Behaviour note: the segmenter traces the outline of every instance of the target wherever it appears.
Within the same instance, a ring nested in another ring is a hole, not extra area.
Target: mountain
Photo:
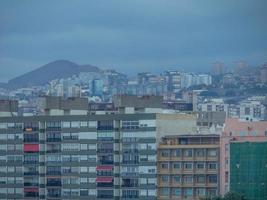
[[[17,77],[10,80],[7,85],[7,88],[12,89],[20,88],[24,87],[33,86],[43,85],[54,79],[67,78],[80,73],[81,72],[101,72],[101,71],[98,67],[89,65],[79,65],[75,63],[65,60],[59,60],[52,62],[45,65],[37,69]]]

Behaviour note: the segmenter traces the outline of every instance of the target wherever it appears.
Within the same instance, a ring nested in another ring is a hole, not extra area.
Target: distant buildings
[[[0,117],[17,116],[18,114],[18,101],[14,100],[0,100]]]
[[[261,83],[267,83],[267,63],[266,63],[261,67],[260,72],[260,77]]]
[[[225,112],[228,117],[238,118],[245,121],[258,121],[267,119],[267,115],[266,114],[267,110],[265,105],[263,105],[262,101],[249,98],[248,99],[241,101],[237,104],[228,104],[224,103],[223,99],[206,99],[206,102],[202,102],[198,103],[198,107],[197,105],[199,111],[216,111]]]

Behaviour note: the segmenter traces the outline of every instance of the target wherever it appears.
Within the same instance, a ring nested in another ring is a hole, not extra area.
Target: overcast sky
[[[66,59],[81,64],[90,64],[106,68],[112,68],[125,73],[134,73],[140,71],[149,71],[157,73],[167,69],[183,69],[187,71],[208,71],[214,61],[222,61],[228,66],[233,66],[235,61],[244,60],[250,65],[260,65],[267,60],[267,0],[125,0],[47,0],[43,1],[31,0],[0,0],[0,81],[4,81],[57,59]]]

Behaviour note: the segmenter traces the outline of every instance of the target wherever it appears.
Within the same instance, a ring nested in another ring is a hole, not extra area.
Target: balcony
[[[113,195],[109,194],[99,194],[98,193],[97,198],[104,199],[113,199]]]
[[[61,142],[62,141],[61,138],[48,138],[47,137],[46,142],[52,142],[50,143],[55,142]]]
[[[24,127],[23,131],[26,132],[30,132],[39,131],[39,128],[37,127]]]
[[[39,161],[35,160],[33,160],[27,161],[27,160],[22,163],[24,164],[39,164]]]
[[[54,194],[48,193],[47,196],[49,198],[61,198],[61,194]]]
[[[46,186],[51,187],[58,187],[62,186],[61,180],[56,180],[52,179],[54,180],[47,180],[47,182]]]
[[[39,175],[39,172],[37,171],[31,171],[27,172],[24,172],[24,175],[27,176],[32,176]]]
[[[61,149],[50,149],[45,152],[47,153],[60,153],[61,151]]]
[[[48,127],[47,126],[46,131],[61,131],[61,127]]]
[[[97,183],[97,187],[101,187],[105,188],[106,187],[111,188],[109,187],[113,188],[114,185],[112,181],[111,183]]]
[[[38,187],[39,185],[36,181],[35,183],[33,182],[24,182],[24,186],[27,187]]]
[[[61,175],[62,174],[61,171],[48,171],[47,170],[46,175]]]
[[[28,143],[38,143],[39,142],[39,138],[38,137],[30,138],[25,137],[25,134],[24,137],[23,142]]]
[[[113,154],[114,150],[112,149],[97,149],[97,153],[102,154]]]

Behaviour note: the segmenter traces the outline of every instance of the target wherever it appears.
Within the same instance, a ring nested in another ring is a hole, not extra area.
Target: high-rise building
[[[205,196],[215,196],[219,194],[219,135],[177,135],[175,136],[169,136],[163,137],[158,147],[158,199],[169,199],[167,200],[186,199],[195,200]]]
[[[181,87],[182,80],[181,79],[181,73],[178,71],[166,71],[165,73],[164,71],[165,82],[167,86],[167,91],[171,92],[176,93],[180,91]]]
[[[225,67],[223,62],[214,62],[212,66],[211,73],[214,75],[222,75],[225,71]]]
[[[156,126],[156,114],[143,114],[119,115],[111,115],[47,116],[23,117],[0,117],[0,199],[96,199],[156,199],[156,143],[157,139]]]

